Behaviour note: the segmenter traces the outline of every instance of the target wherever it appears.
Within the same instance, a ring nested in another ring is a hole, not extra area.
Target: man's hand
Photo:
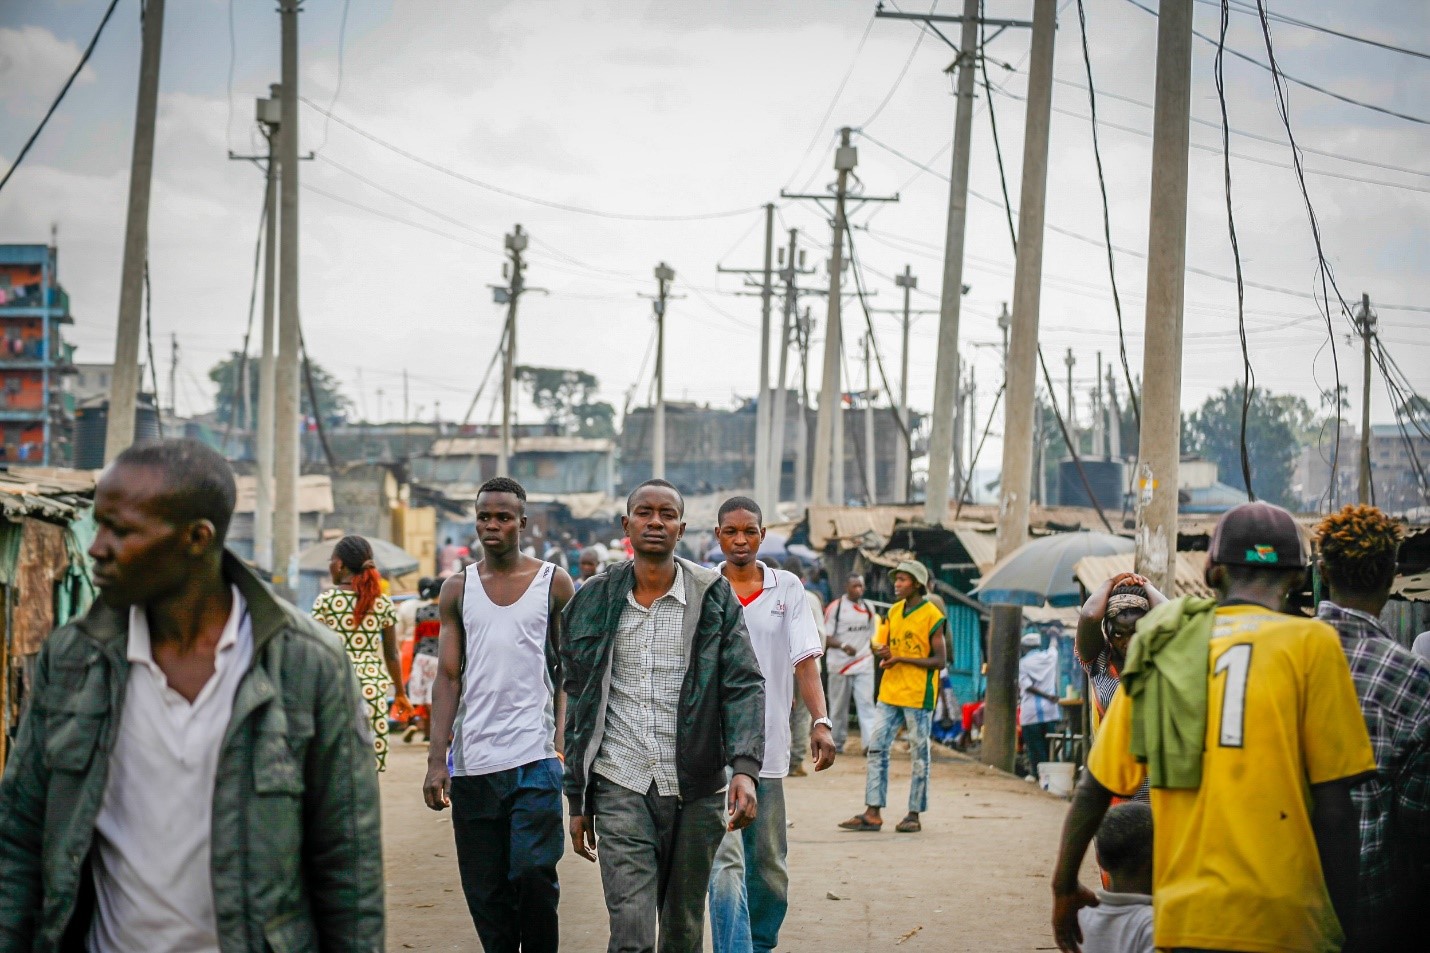
[[[1098,906],[1099,902],[1095,894],[1078,883],[1072,892],[1068,893],[1055,892],[1052,922],[1055,940],[1061,953],[1080,953],[1080,945],[1083,939],[1078,921],[1078,911],[1084,907]]]
[[[393,715],[397,721],[408,721],[415,713],[415,709],[409,700],[406,694],[402,692],[397,692],[393,702]]]
[[[589,815],[583,816],[574,816],[570,819],[569,828],[573,851],[578,855],[591,862],[596,862],[596,839],[594,830],[593,817]]]
[[[856,646],[846,643],[839,646],[845,653],[856,657],[859,653],[859,650]]]
[[[423,795],[426,806],[435,811],[440,811],[450,806],[449,794],[450,790],[450,777],[444,759],[435,763],[429,761],[428,771],[423,784]]]
[[[881,660],[886,660],[892,657],[891,650],[887,644],[876,643],[872,645],[872,650],[874,655]]]
[[[827,769],[834,763],[836,756],[836,750],[832,738],[832,734],[828,726],[821,724],[814,727],[811,733],[811,751],[816,772]]]
[[[727,829],[731,831],[740,830],[750,825],[755,820],[757,812],[757,798],[754,780],[747,775],[735,774],[729,786],[728,801],[728,810],[731,815]]]

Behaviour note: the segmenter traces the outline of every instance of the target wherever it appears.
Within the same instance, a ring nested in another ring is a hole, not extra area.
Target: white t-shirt
[[[1059,657],[1055,642],[1046,649],[1031,651],[1021,657],[1019,664],[1019,725],[1044,723],[1058,720],[1060,716],[1057,703],[1029,690],[1035,688],[1048,695],[1056,695]]]
[[[794,697],[794,668],[799,662],[823,654],[823,642],[820,629],[801,582],[794,574],[758,563],[764,574],[763,589],[744,609],[745,621],[765,683],[765,755],[760,774],[761,778],[784,778],[789,772],[791,736],[789,719]]]
[[[854,604],[846,595],[842,595],[825,609],[825,634],[841,643],[855,647],[858,651],[853,655],[837,648],[829,648],[826,653],[826,662],[829,673],[850,675],[872,670],[872,651],[870,643],[877,630],[878,619],[870,605],[864,600]]]

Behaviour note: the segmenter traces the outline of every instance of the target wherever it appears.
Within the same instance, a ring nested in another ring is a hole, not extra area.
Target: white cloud
[[[30,119],[42,116],[78,62],[83,51],[74,43],[60,40],[48,30],[34,25],[26,25],[18,28],[0,27],[0,102],[14,117]],[[87,64],[75,79],[75,88],[95,81],[96,75],[92,65]]]

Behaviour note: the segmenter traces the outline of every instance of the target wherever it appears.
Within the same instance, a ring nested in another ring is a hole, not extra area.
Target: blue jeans
[[[553,757],[488,775],[452,777],[450,799],[460,878],[473,921],[484,949],[490,953],[555,953],[558,947],[557,909],[559,890],[556,868],[564,850],[565,836],[561,799],[562,773],[559,761]]]
[[[910,813],[921,813],[927,810],[932,710],[895,706],[880,701],[877,707],[879,719],[873,740],[867,749],[866,805],[881,808],[886,805],[888,780],[889,753],[901,725],[907,725],[912,761],[912,775],[908,806]]]
[[[783,778],[761,778],[758,784],[758,810],[755,821],[742,831],[727,832],[716,855],[710,878],[709,895],[712,940],[714,953],[768,953],[775,948],[788,907],[787,828]]]

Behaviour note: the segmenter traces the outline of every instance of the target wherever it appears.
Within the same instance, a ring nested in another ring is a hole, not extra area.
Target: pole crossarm
[[[927,14],[912,12],[886,11],[881,8],[876,10],[876,18],[919,21],[929,24],[936,23],[956,23],[961,24],[970,19],[961,15],[941,14]],[[1033,24],[1031,20],[988,18],[971,18],[973,22],[1004,28],[1031,28]]]
[[[897,193],[892,196],[879,196],[849,195],[845,197],[845,203],[880,202],[900,202],[900,197]],[[836,195],[822,194],[791,193],[781,190],[780,197],[788,199],[823,201],[832,201],[836,199]]]

